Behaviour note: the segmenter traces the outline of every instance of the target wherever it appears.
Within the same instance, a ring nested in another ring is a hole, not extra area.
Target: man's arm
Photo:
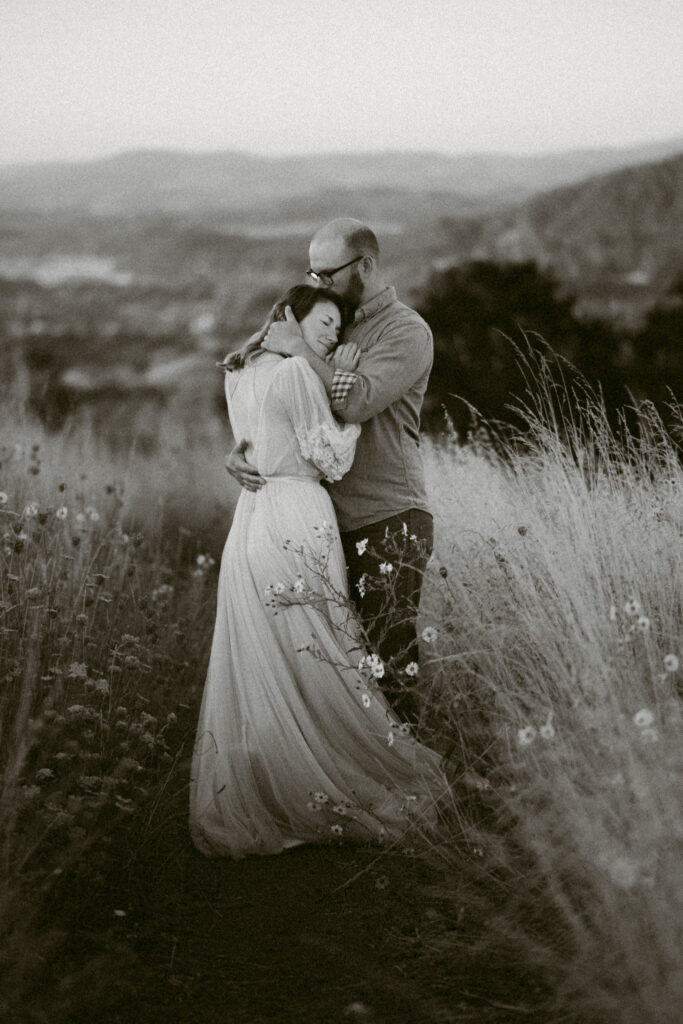
[[[430,370],[433,359],[433,347],[431,334],[425,324],[409,320],[387,328],[383,335],[362,357],[353,381],[343,397],[332,402],[332,408],[336,415],[344,421],[361,423],[378,414],[403,395],[425,374]]]

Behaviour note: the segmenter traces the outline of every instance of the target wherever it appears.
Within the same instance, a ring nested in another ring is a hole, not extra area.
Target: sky
[[[446,153],[498,152],[531,153],[634,144],[683,136],[683,4],[678,0],[11,0],[0,0],[0,164],[91,159],[133,149],[238,150],[267,155],[382,150],[435,150]]]

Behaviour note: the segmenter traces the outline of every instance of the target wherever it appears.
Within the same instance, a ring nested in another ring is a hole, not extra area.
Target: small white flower
[[[298,576],[292,587],[293,591],[297,593],[303,593],[305,588],[305,582],[302,576]]]
[[[640,614],[641,608],[639,601],[635,597],[631,597],[624,605],[623,609],[626,615],[632,616],[636,616]]]
[[[545,723],[539,728],[539,733],[542,738],[546,740],[550,740],[554,738],[555,734],[555,730],[552,722],[553,712],[551,711],[548,716]]]
[[[437,637],[437,631],[433,626],[428,626],[423,629],[421,634],[422,640],[426,643],[431,643],[435,641]]]
[[[406,666],[404,670],[406,675],[411,676],[417,676],[419,669],[417,662],[411,661]]]
[[[78,512],[75,517],[75,522],[76,520],[77,525],[81,526],[85,524],[86,520],[86,515],[82,512]]]
[[[371,698],[370,694],[366,692],[362,694],[361,701],[365,708],[369,708],[371,705]]]
[[[518,730],[518,742],[519,746],[524,747],[530,745],[536,737],[536,729],[531,724]]]
[[[658,741],[659,735],[656,728],[649,726],[640,729],[640,739],[644,742],[654,743]]]
[[[384,665],[380,657],[376,654],[370,654],[365,659],[365,664],[371,673],[375,678],[382,678],[385,673]]]
[[[393,564],[389,562],[382,562],[379,567],[379,571],[384,575],[390,575],[393,570]]]
[[[35,518],[38,514],[39,509],[36,502],[31,502],[24,508],[24,512],[23,514],[25,518]]]
[[[325,793],[321,791],[316,791],[314,794],[314,800],[321,804],[325,804],[329,802],[329,796]]]
[[[307,804],[307,808],[311,811],[317,813],[321,811],[322,807],[320,803],[313,801],[309,801]]]
[[[609,620],[612,622],[616,621],[617,615],[617,610],[615,605],[611,605],[609,611]]]
[[[62,520],[62,521],[66,519],[68,515],[68,510],[66,506],[60,506],[55,512],[55,516],[58,520]]]
[[[406,723],[401,723],[399,726],[398,731],[401,736],[410,736],[410,726]]]
[[[393,729],[390,729],[387,735],[387,740],[388,746],[392,747],[395,741],[395,737]]]
[[[96,509],[92,506],[88,506],[85,510],[85,513],[89,519],[93,522],[99,522],[100,516]]]
[[[654,715],[648,708],[642,708],[633,717],[634,724],[639,728],[646,728],[651,726],[654,720]]]
[[[4,507],[8,503],[9,499],[7,493],[3,491],[0,491],[0,507]]]
[[[356,547],[358,555],[361,556],[365,553],[368,543],[368,537],[356,542]]]
[[[113,912],[114,916],[121,918],[123,918],[127,916],[125,911],[121,909],[115,909]]]
[[[679,667],[679,661],[678,657],[674,654],[667,654],[663,660],[664,668],[667,673],[673,673],[677,671]]]
[[[647,633],[650,628],[650,619],[646,616],[642,615],[637,618],[636,626],[639,631],[643,633]]]
[[[284,592],[285,588],[283,582],[278,582],[273,588],[273,593],[276,595],[280,595]]]
[[[404,521],[402,524],[402,533],[403,537],[407,537],[408,535],[408,529],[407,525]]]
[[[340,836],[343,834],[343,827],[339,824],[335,824],[330,827],[330,831],[334,834]]]
[[[196,560],[196,564],[200,566],[204,566],[206,563],[206,555],[202,554],[198,554]]]
[[[332,807],[333,814],[334,813],[342,816],[346,815],[346,807],[342,804],[337,804]]]
[[[54,778],[54,773],[52,769],[48,768],[41,768],[36,772],[35,776],[36,780],[40,781],[47,780]]]
[[[365,596],[366,591],[366,587],[367,573],[363,573],[361,577],[358,581],[356,585],[358,591],[361,598]]]

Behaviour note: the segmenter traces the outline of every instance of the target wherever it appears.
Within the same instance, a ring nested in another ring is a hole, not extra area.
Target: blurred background
[[[343,3],[327,10],[305,0],[118,2],[4,0],[0,52],[0,336],[3,403],[22,401],[49,433],[85,428],[114,450],[153,453],[169,444],[193,446],[207,436],[227,450],[231,442],[217,362],[259,325],[275,297],[306,274],[308,238],[326,219],[347,214],[369,222],[379,236],[386,268],[402,299],[418,308],[435,331],[436,361],[424,412],[425,430],[440,432],[446,407],[461,437],[468,431],[470,402],[487,418],[511,419],[509,405],[524,389],[515,344],[548,345],[573,362],[615,410],[633,399],[651,398],[665,411],[670,394],[683,395],[683,96],[678,65],[683,42],[681,6],[668,0],[596,0],[554,4],[505,0]]]

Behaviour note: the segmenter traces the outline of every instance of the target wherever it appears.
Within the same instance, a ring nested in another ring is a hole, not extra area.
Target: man
[[[388,666],[382,689],[399,715],[415,722],[419,709],[409,686],[417,668],[416,616],[424,570],[433,547],[433,521],[427,504],[419,436],[420,412],[433,360],[433,342],[430,328],[417,313],[397,300],[395,289],[387,285],[381,270],[378,241],[370,228],[355,219],[341,218],[328,223],[316,233],[310,244],[308,277],[347,302],[355,315],[344,334],[343,343],[361,355],[353,371],[336,369],[306,346],[294,316],[271,325],[264,347],[282,354],[304,357],[323,381],[335,415],[344,421],[363,424],[352,469],[342,480],[327,486],[335,507],[349,573],[349,587],[373,648]],[[264,483],[255,469],[243,458],[244,446],[239,443],[226,460],[226,469],[244,486],[255,490]],[[373,585],[372,579],[386,582],[387,587]],[[390,614],[387,593],[392,594]]]

